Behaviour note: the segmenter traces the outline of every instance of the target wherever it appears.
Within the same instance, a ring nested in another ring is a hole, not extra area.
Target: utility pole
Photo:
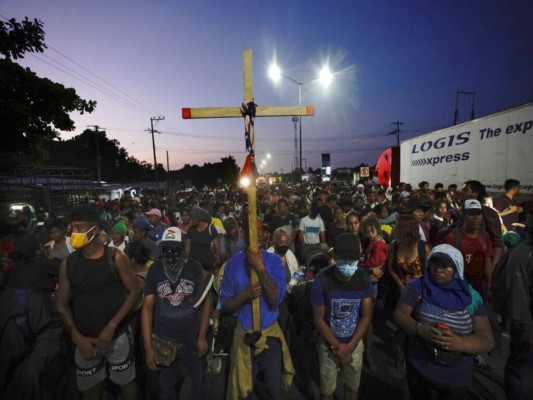
[[[166,153],[167,163],[167,173],[170,172],[169,163],[169,153],[167,149]],[[167,178],[167,186],[167,191],[170,191],[170,179]],[[169,174],[167,174],[167,176],[168,178]]]
[[[399,138],[400,132],[400,125],[403,125],[403,122],[397,121],[390,124],[392,125],[396,125],[396,129],[386,135],[395,135],[397,139],[397,146],[400,146],[400,136]]]
[[[98,131],[101,127],[97,125],[90,125],[87,127],[91,127],[95,129],[94,130],[96,137],[96,144],[97,156],[96,154],[97,162],[97,176],[98,182],[102,182],[101,175],[100,159],[99,144],[99,133],[101,132],[105,133],[105,129],[104,131]]]
[[[159,187],[159,184],[157,167],[156,152],[155,144],[154,133],[153,121],[158,121],[165,120],[165,116],[161,116],[157,117],[154,117],[150,118],[151,124],[151,131],[153,148],[154,164],[155,175],[156,183],[156,191]]]
[[[299,166],[298,155],[298,145],[297,130],[299,118],[298,116],[294,116],[293,115],[292,120],[294,123],[294,165],[296,169],[298,164]]]

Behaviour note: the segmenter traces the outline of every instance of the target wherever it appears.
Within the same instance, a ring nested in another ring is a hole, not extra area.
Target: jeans
[[[166,368],[162,367],[159,371],[160,387],[160,400],[174,400],[178,398],[178,393],[176,389],[176,383],[177,379],[180,374],[180,364],[183,363],[191,375],[192,385],[192,399],[204,400],[206,397],[205,372],[205,359],[198,357],[196,340],[190,340],[183,343],[178,353],[177,359],[170,367]]]
[[[281,385],[283,364],[282,357],[282,347],[279,339],[269,337],[267,340],[268,349],[264,350],[257,356],[254,355],[252,349],[252,381],[255,387],[256,378],[259,372],[262,373],[264,382],[266,387],[267,395],[268,399],[282,399],[282,389]]]
[[[524,345],[520,340],[519,334],[511,333],[511,342],[510,353],[505,366],[504,376],[506,397],[510,400],[520,400],[525,399],[525,392],[527,377],[533,373],[533,349],[529,346]]]

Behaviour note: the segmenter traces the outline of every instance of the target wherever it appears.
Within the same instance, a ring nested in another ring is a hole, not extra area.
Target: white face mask
[[[350,278],[354,275],[358,268],[358,261],[349,262],[345,260],[337,260],[337,262],[336,267],[341,276],[345,278]]]

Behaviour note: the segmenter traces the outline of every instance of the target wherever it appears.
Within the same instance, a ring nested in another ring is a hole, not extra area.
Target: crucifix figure
[[[264,117],[289,116],[314,116],[314,106],[268,106],[264,107],[258,106],[254,103],[253,87],[252,50],[244,50],[243,57],[244,99],[241,107],[222,107],[182,108],[182,119],[214,118],[231,118],[240,117],[245,119],[245,137],[247,156],[246,161],[241,171],[241,175],[245,174],[245,169],[255,170],[254,123],[255,116]],[[252,250],[258,251],[257,230],[257,217],[255,176],[249,176],[251,184],[247,187],[248,209],[248,223],[249,228],[248,245]],[[261,329],[259,297],[252,299],[253,330],[258,333]],[[251,273],[251,282],[254,283],[258,281],[257,273],[252,268]]]

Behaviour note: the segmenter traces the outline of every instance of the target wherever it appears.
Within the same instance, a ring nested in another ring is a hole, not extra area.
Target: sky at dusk
[[[60,134],[66,140],[97,124],[139,161],[153,162],[150,117],[165,116],[165,121],[155,122],[157,161],[167,167],[167,151],[171,170],[180,169],[185,163],[202,165],[232,155],[239,165],[245,158],[243,119],[181,120],[181,107],[240,106],[243,98],[242,50],[253,50],[254,96],[258,106],[277,105],[298,105],[298,85],[287,79],[274,83],[268,76],[269,65],[276,60],[283,73],[300,83],[316,78],[325,63],[336,74],[331,86],[324,88],[314,81],[302,85],[302,104],[315,106],[315,117],[304,117],[302,122],[303,166],[317,168],[321,166],[321,153],[331,153],[331,167],[353,167],[363,163],[373,165],[382,151],[396,143],[392,122],[402,121],[400,139],[411,138],[452,124],[457,92],[475,92],[475,115],[480,117],[533,101],[533,0],[416,1],[412,0],[334,1],[299,0],[254,2],[210,1],[148,1],[2,0],[0,11],[2,19],[30,17],[43,20],[48,48],[44,53],[28,56],[19,62],[41,76],[74,88],[80,97],[98,101],[97,108],[92,114],[73,114],[77,130]],[[261,172],[288,172],[293,170],[295,129],[291,117],[256,118],[256,150],[259,165],[267,153],[272,155]],[[459,98],[459,122],[470,118],[473,96],[461,94]]]

